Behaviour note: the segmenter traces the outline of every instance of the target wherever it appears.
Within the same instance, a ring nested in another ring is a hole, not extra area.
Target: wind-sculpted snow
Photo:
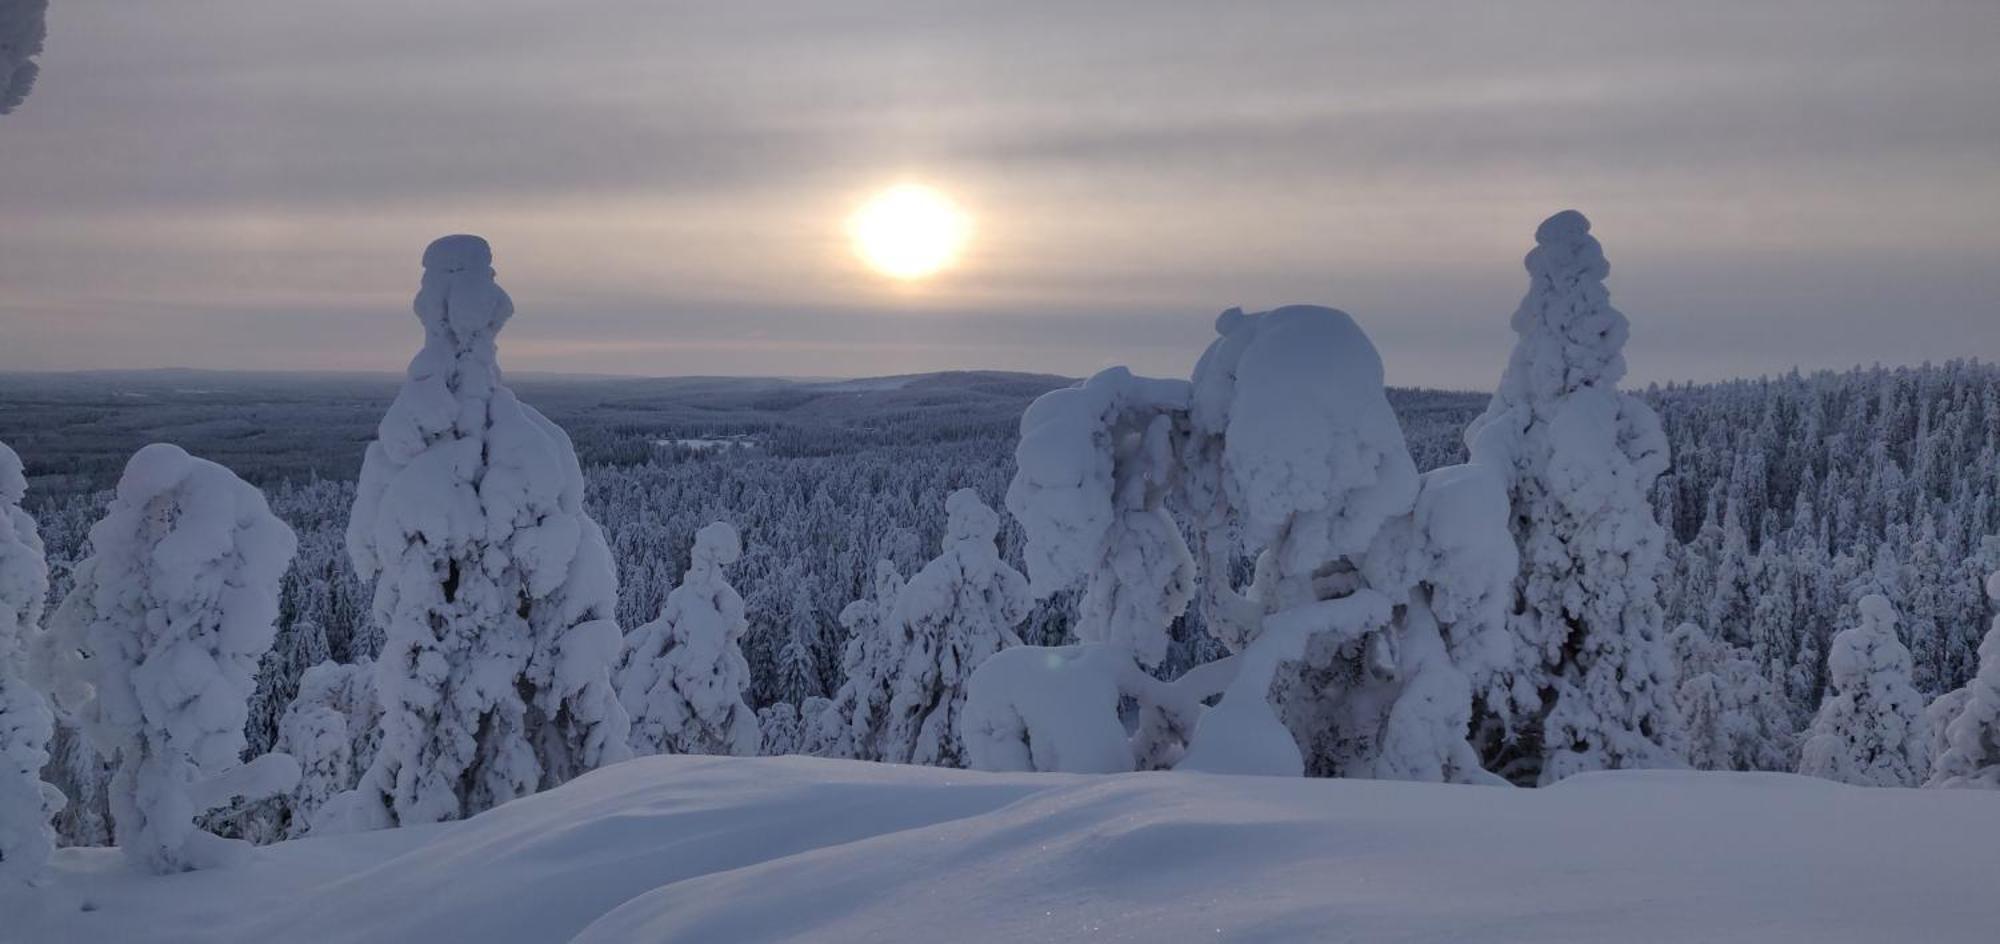
[[[715,521],[696,533],[690,567],[681,585],[670,593],[658,618],[634,630],[615,679],[621,698],[632,719],[633,748],[643,754],[669,753],[754,755],[762,739],[756,714],[744,700],[750,675],[739,644],[747,628],[742,597],[729,584],[723,570],[741,557],[741,539],[729,523]]]
[[[257,850],[250,867],[159,880],[129,873],[107,849],[58,850],[51,888],[0,892],[0,909],[21,941],[116,941],[126,944],[249,944],[294,939],[326,944],[652,944],[666,942],[918,944],[1104,940],[1157,942],[1472,941],[1597,944],[1608,941],[1757,941],[1761,944],[1987,944],[1999,913],[1989,886],[2000,865],[2000,806],[1974,792],[1859,789],[1793,775],[1636,772],[1584,775],[1545,792],[1340,780],[1151,773],[1104,776],[1010,775],[826,760],[660,756],[616,765],[460,823],[277,844]]]
[[[110,792],[117,842],[133,861],[158,872],[232,865],[248,852],[247,843],[218,837],[198,829],[194,817],[238,798],[257,799],[293,788],[298,766],[284,754],[268,754],[243,764],[245,714],[260,659],[272,644],[278,612],[278,585],[296,549],[293,533],[270,512],[262,494],[227,470],[167,444],[154,444],[135,453],[104,517],[91,531],[92,556],[78,564],[76,583],[51,621],[49,667],[61,707],[118,767]]]
[[[48,569],[43,545],[34,520],[19,507],[27,491],[19,457],[5,444],[0,442],[0,886],[38,879],[57,838],[50,819],[65,803],[61,792],[40,778],[49,760],[49,743],[54,734],[54,717],[42,692],[31,684],[30,650],[41,644],[41,622],[48,586]]]
[[[1582,214],[1565,210],[1542,223],[1526,262],[1531,285],[1511,322],[1518,339],[1504,376],[1486,412],[1466,430],[1472,460],[1506,473],[1520,566],[1511,625],[1523,652],[1539,654],[1539,664],[1526,663],[1512,686],[1514,703],[1492,705],[1499,720],[1484,743],[1489,767],[1521,783],[1547,783],[1581,770],[1672,765],[1681,734],[1657,584],[1667,537],[1654,518],[1648,492],[1668,465],[1667,443],[1656,415],[1641,399],[1618,391],[1628,327],[1602,284],[1610,269]]]
[[[583,509],[583,476],[569,437],[502,384],[494,340],[515,309],[496,282],[486,241],[472,236],[448,236],[429,245],[414,308],[426,340],[367,452],[348,531],[348,549],[357,572],[374,583],[373,618],[385,636],[377,686],[384,726],[381,749],[342,814],[356,826],[430,822],[463,816],[564,781],[587,769],[629,757],[627,716],[609,679],[623,642],[615,620],[617,578],[603,534]]]

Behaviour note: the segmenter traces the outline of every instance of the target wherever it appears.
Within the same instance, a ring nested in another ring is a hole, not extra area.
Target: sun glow
[[[910,281],[930,277],[954,264],[967,243],[971,230],[970,219],[947,196],[932,188],[917,184],[898,184],[871,197],[850,216],[847,226],[856,254],[868,265],[882,274],[900,280]]]

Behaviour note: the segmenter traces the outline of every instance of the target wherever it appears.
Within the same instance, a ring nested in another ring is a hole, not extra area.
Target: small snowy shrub
[[[698,531],[684,581],[669,594],[659,617],[633,631],[616,678],[619,695],[632,719],[632,745],[639,754],[716,754],[746,756],[757,754],[762,738],[756,714],[745,701],[750,674],[739,644],[748,626],[742,599],[722,571],[741,556],[741,542],[733,526],[717,521]]]

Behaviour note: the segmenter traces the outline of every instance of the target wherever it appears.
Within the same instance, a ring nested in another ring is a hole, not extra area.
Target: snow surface
[[[256,850],[249,868],[155,877],[134,873],[112,849],[61,849],[50,888],[0,891],[0,941],[247,942],[282,940],[512,944],[707,942],[1107,942],[1524,941],[1990,942],[2000,915],[1991,880],[2000,870],[2000,807],[1987,792],[1863,789],[1792,775],[1638,771],[1586,774],[1545,790],[1167,773],[1109,775],[995,774],[817,759],[659,756],[617,764],[462,822],[287,842]]]

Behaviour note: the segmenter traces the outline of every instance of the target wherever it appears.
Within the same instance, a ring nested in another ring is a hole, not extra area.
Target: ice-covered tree
[[[1828,655],[1829,694],[1804,736],[1798,773],[1864,786],[1915,786],[1923,782],[1928,768],[1929,737],[1924,713],[1925,702],[1910,683],[1911,661],[1908,649],[1898,640],[1895,628],[1898,616],[1887,598],[1871,594],[1859,601],[1859,624],[1834,635]]]
[[[1744,650],[1712,637],[1696,624],[1683,623],[1670,636],[1680,680],[1676,701],[1685,723],[1688,763],[1699,770],[1790,770],[1796,755],[1796,740],[1787,703],[1779,686],[1763,675],[1757,662]]]
[[[1979,649],[1978,673],[1962,688],[1941,697],[1930,713],[1931,723],[1942,725],[1941,750],[1935,757],[1928,786],[2000,788],[2000,615],[1996,615]],[[1986,587],[1989,598],[2000,602],[2000,572],[1987,577]]]
[[[958,726],[967,681],[986,658],[1020,642],[1014,628],[1026,617],[1031,601],[1026,578],[1001,560],[996,544],[1000,518],[969,489],[959,489],[946,498],[947,522],[941,555],[929,562],[904,585],[887,620],[890,642],[897,650],[888,686],[891,695],[878,729],[860,731],[856,739],[875,757],[890,762],[962,767],[966,760]]]
[[[748,626],[743,599],[729,583],[723,570],[741,556],[741,542],[733,525],[716,521],[697,532],[684,581],[668,595],[659,617],[633,631],[616,678],[619,695],[632,719],[632,745],[641,754],[714,754],[747,756],[757,754],[762,737],[757,716],[745,700],[751,678],[740,645]]]
[[[52,646],[65,655],[56,662],[68,674],[58,696],[102,752],[118,759],[110,797],[116,839],[129,858],[159,872],[228,865],[247,851],[247,844],[198,830],[195,816],[236,799],[257,799],[290,789],[299,775],[292,758],[274,753],[243,763],[244,729],[259,660],[273,643],[280,581],[295,551],[294,534],[269,511],[262,493],[223,468],[165,443],[142,448],[128,463],[104,518],[89,531],[93,555],[76,566],[76,583],[52,622]]]
[[[38,64],[32,59],[41,53],[46,39],[46,22],[47,0],[12,0],[0,6],[0,115],[6,115],[22,104],[32,90],[38,74]]]
[[[425,823],[466,816],[629,756],[628,719],[609,678],[623,645],[615,617],[616,576],[602,532],[583,509],[583,477],[569,436],[505,387],[496,359],[496,336],[514,312],[509,295],[495,283],[490,248],[476,236],[447,236],[429,245],[414,309],[426,338],[366,454],[348,532],[348,550],[356,570],[374,584],[373,617],[386,638],[377,671],[384,730],[380,749],[359,790],[369,803],[349,804],[365,825]]]
[[[355,787],[361,774],[371,765],[378,745],[380,713],[374,690],[376,674],[372,662],[365,660],[352,664],[327,662],[311,667],[300,676],[298,692],[280,721],[276,749],[293,756],[302,773],[288,800],[284,834],[288,839],[307,835],[322,806]]]
[[[871,596],[850,602],[838,616],[849,635],[842,653],[843,684],[825,709],[805,722],[804,750],[820,756],[880,760],[878,732],[883,728],[903,650],[895,628],[889,622],[905,582],[893,562],[885,559],[876,563]]]
[[[43,544],[34,521],[20,506],[27,488],[21,462],[11,448],[0,442],[0,885],[39,879],[54,847],[55,833],[50,820],[65,802],[61,792],[41,779],[54,731],[54,717],[42,693],[30,684],[29,648],[39,644],[41,618],[48,589],[48,571]]]
[[[1566,210],[1541,223],[1526,262],[1531,286],[1511,321],[1518,340],[1495,396],[1465,435],[1473,460],[1505,472],[1520,566],[1510,624],[1522,649],[1536,654],[1511,687],[1514,704],[1488,706],[1510,721],[1504,733],[1482,745],[1489,768],[1519,783],[1547,783],[1587,770],[1676,765],[1682,737],[1657,582],[1667,537],[1654,518],[1648,492],[1668,465],[1668,443],[1652,408],[1616,387],[1625,372],[1626,319],[1610,303],[1604,282],[1610,268],[1583,214]]]

